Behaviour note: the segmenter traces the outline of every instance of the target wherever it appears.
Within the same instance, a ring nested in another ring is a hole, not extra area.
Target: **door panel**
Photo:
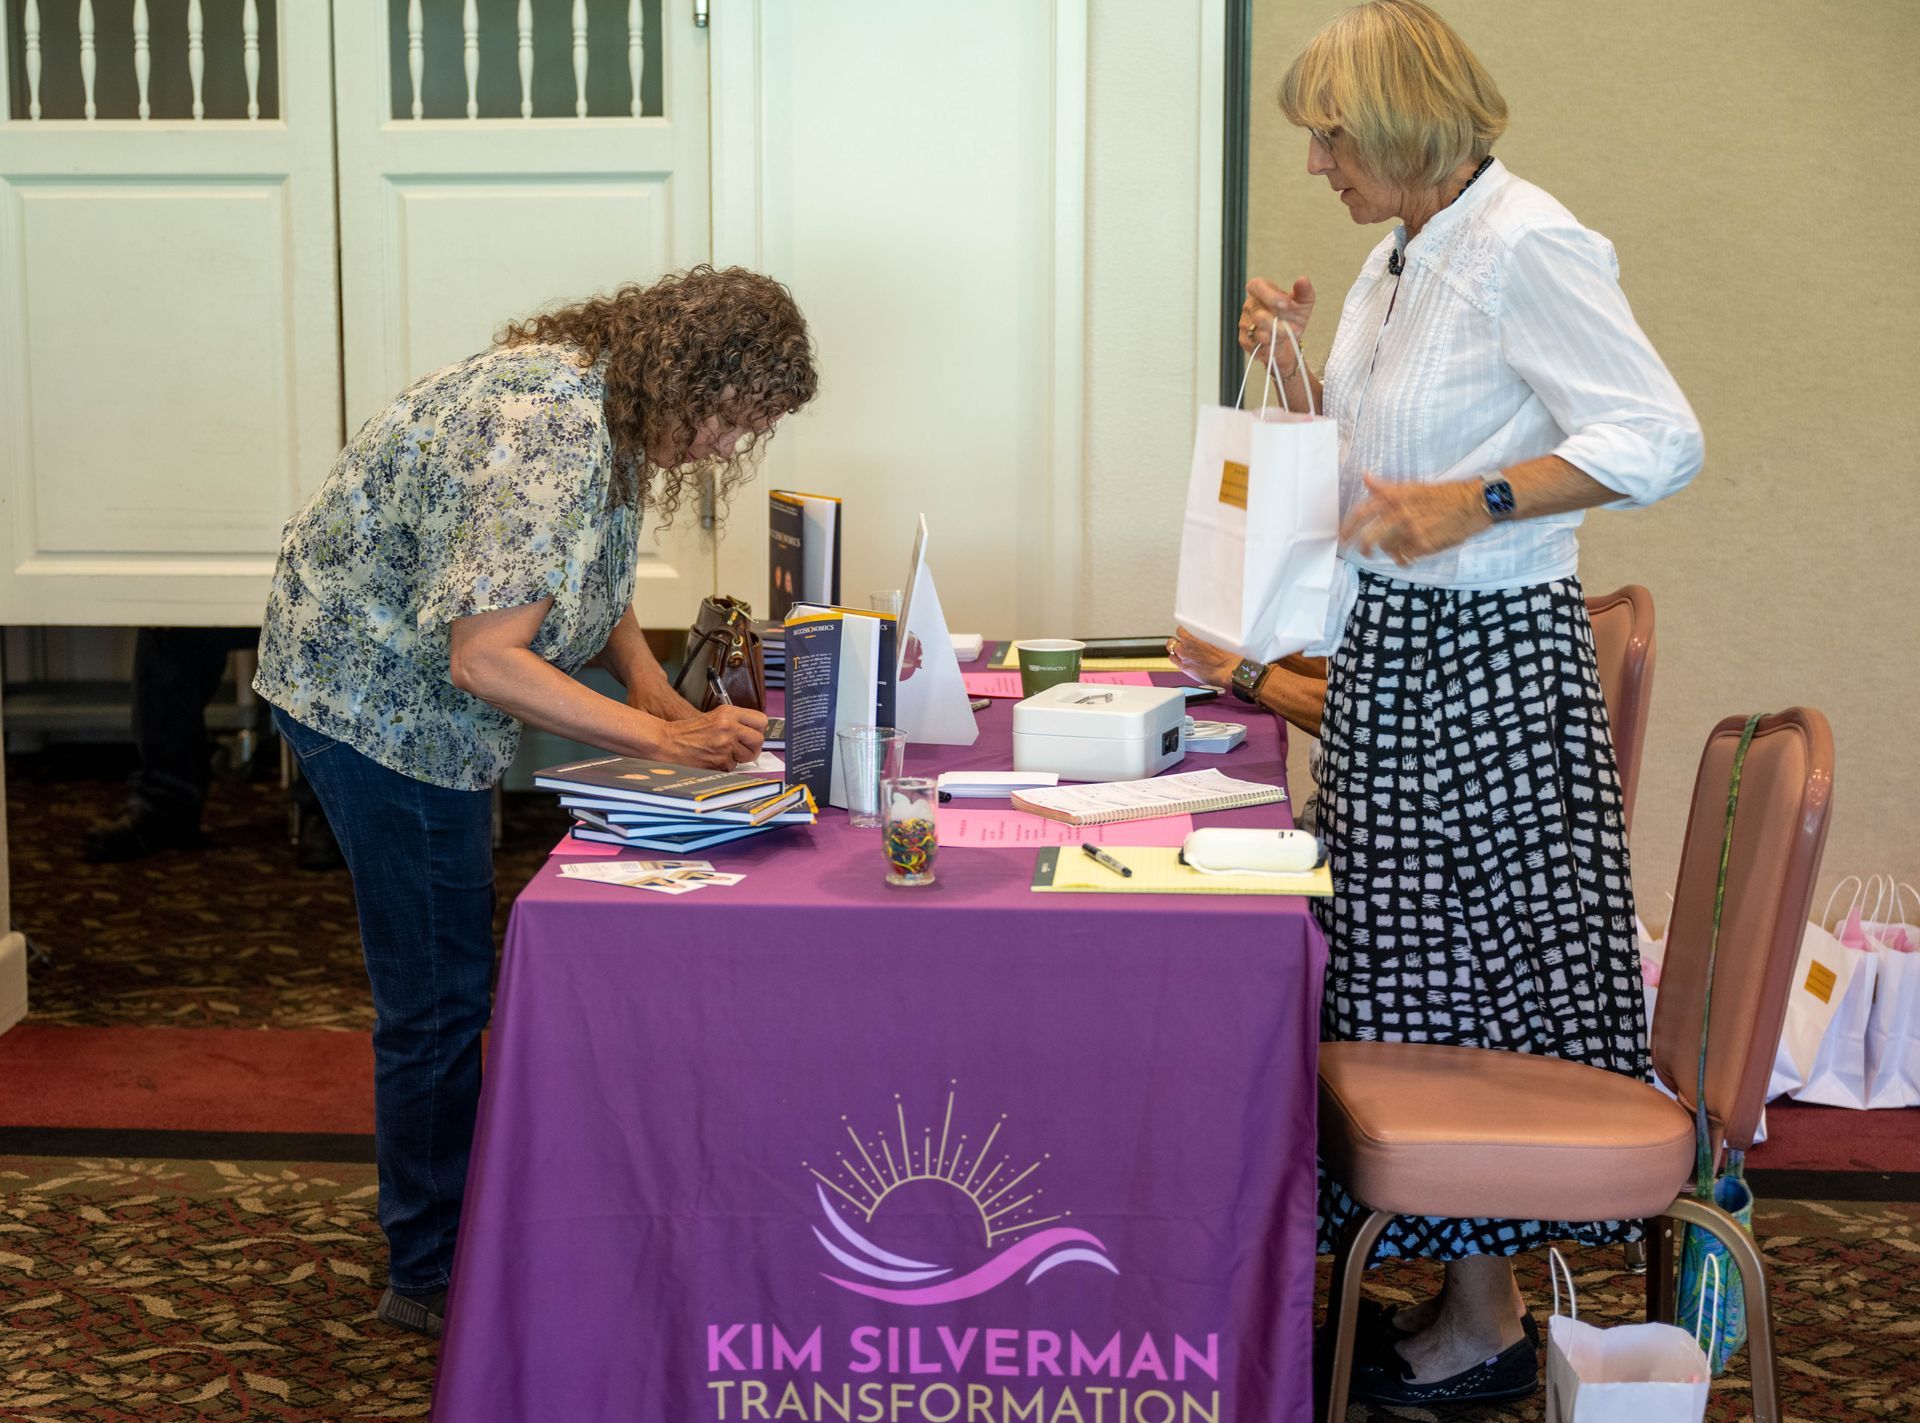
[[[976,0],[959,24],[953,6],[875,5],[858,0],[728,0],[714,5],[715,260],[760,266],[789,285],[811,325],[821,369],[820,396],[770,443],[765,482],[844,497],[843,587],[854,603],[905,578],[918,514],[927,514],[943,606],[954,628],[998,634],[1072,629],[1077,599],[1084,215],[1086,5],[1083,0]],[[722,584],[757,603],[767,596],[765,490],[748,489],[729,513],[721,554]]]
[[[708,259],[706,42],[684,4],[594,4],[577,7],[585,26],[554,25],[564,7],[425,1],[418,6],[362,4],[336,6],[334,29],[339,80],[340,228],[347,421],[354,428],[414,380],[487,347],[507,321]],[[713,584],[713,540],[693,519],[680,519],[664,537],[642,533],[635,605],[649,626],[685,625]]]
[[[330,73],[324,6],[216,11],[216,28],[141,31],[115,11],[116,25],[85,35],[97,59],[96,85],[83,86],[75,13],[46,6],[35,18],[43,84],[9,92],[0,115],[0,619],[17,623],[249,623],[260,617],[283,523],[328,470],[340,441]],[[7,45],[24,43],[21,15],[14,14]]]

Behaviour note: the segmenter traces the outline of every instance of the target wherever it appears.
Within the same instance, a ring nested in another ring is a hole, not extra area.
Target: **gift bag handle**
[[[1723,1280],[1719,1255],[1710,1253],[1705,1256],[1705,1267],[1702,1271],[1702,1292],[1696,1318],[1695,1341],[1708,1356],[1710,1372],[1720,1326]],[[1712,1277],[1713,1303],[1713,1321],[1702,1339],[1701,1328],[1707,1311],[1706,1274],[1710,1268]]]
[[[1577,1321],[1578,1317],[1574,1283],[1570,1268],[1557,1249],[1550,1247],[1549,1256],[1550,1275],[1553,1289],[1553,1315],[1559,1316],[1559,1293],[1561,1276],[1565,1276],[1569,1311],[1568,1317]]]
[[[1849,883],[1855,885],[1854,894],[1842,916],[1842,920],[1852,912],[1853,907],[1860,902],[1864,889],[1860,876],[1849,874],[1836,883],[1823,910],[1820,922],[1824,929],[1832,922],[1830,918],[1832,905]]]
[[[1261,416],[1265,415],[1269,401],[1269,386],[1278,391],[1284,410],[1292,414],[1283,381],[1278,374],[1275,358],[1277,345],[1271,337],[1265,345],[1267,356],[1263,381]],[[1276,318],[1272,324],[1276,330],[1283,330],[1294,351],[1296,372],[1302,374],[1307,396],[1307,413],[1311,416],[1317,415],[1314,405],[1311,378],[1304,373],[1304,357],[1296,334],[1290,324]],[[1259,361],[1259,347],[1250,355],[1235,402],[1236,408],[1242,404],[1253,367]]]
[[[1696,1137],[1695,1196],[1703,1201],[1712,1199],[1714,1154],[1712,1136],[1705,1105],[1711,1008],[1726,883],[1744,763],[1763,713],[1755,713],[1746,720],[1732,763],[1709,944],[1706,959],[1696,1093],[1695,1122]]]

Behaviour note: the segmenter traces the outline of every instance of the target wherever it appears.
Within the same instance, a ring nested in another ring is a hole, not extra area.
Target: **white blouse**
[[[1342,519],[1364,497],[1363,472],[1385,481],[1437,482],[1476,477],[1545,455],[1557,455],[1623,496],[1608,507],[1642,507],[1674,493],[1698,473],[1704,453],[1700,426],[1676,382],[1635,321],[1618,279],[1618,261],[1608,239],[1582,226],[1557,200],[1496,162],[1409,242],[1400,226],[1371,253],[1348,295],[1323,375],[1326,410],[1338,424]],[[1581,511],[1498,524],[1453,548],[1401,567],[1383,553],[1365,557],[1343,548],[1322,653],[1337,647],[1356,597],[1361,568],[1420,585],[1477,590],[1533,585],[1574,575]],[[1403,272],[1389,272],[1389,254],[1403,254]]]

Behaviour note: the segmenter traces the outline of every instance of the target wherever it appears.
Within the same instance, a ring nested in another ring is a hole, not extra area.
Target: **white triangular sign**
[[[895,722],[911,743],[971,746],[978,737],[978,729],[926,554],[928,531],[924,515],[920,516],[897,645],[900,658],[896,684]]]

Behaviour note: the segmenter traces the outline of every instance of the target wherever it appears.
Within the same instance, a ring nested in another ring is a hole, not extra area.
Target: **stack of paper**
[[[818,816],[813,798],[805,786],[785,786],[779,770],[716,772],[632,758],[609,757],[549,768],[535,774],[535,785],[560,792],[560,803],[576,817],[572,835],[580,840],[686,853],[764,834],[789,826],[813,824]]]

